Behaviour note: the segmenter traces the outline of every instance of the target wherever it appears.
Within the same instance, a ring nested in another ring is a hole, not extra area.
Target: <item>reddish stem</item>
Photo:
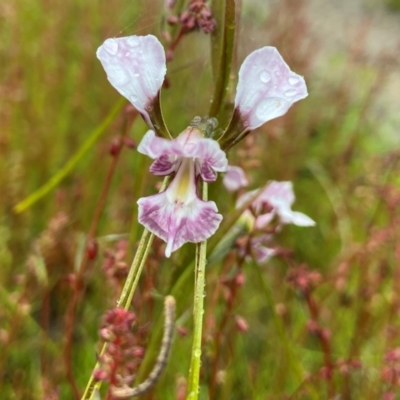
[[[72,339],[74,328],[78,303],[84,295],[86,287],[84,280],[84,276],[90,264],[88,252],[85,250],[79,269],[76,275],[76,279],[74,289],[66,313],[64,358],[64,362],[66,367],[66,375],[73,392],[73,395],[76,400],[80,400],[80,395],[73,372],[72,363]],[[103,212],[107,196],[111,183],[119,158],[121,152],[119,151],[113,155],[99,199],[97,203],[86,241],[86,246],[94,240],[102,212]],[[135,112],[128,120],[121,136],[121,144],[128,133],[131,126],[138,114]]]

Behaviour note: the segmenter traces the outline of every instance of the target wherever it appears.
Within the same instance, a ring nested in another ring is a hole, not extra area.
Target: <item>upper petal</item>
[[[246,127],[250,129],[255,129],[271,119],[284,115],[292,104],[297,101],[304,98],[308,95],[304,78],[292,72],[275,47],[264,47],[251,53],[244,61],[239,72],[239,78],[235,100],[235,108],[238,109]]]
[[[261,202],[266,201],[274,207],[280,209],[290,209],[295,200],[295,194],[294,196],[293,186],[292,182],[288,181],[284,181],[280,182],[276,181],[271,181],[265,189],[257,199],[256,202]]]
[[[166,66],[165,53],[163,47],[156,37],[152,35],[145,36],[133,36],[107,39],[97,50],[97,57],[101,62],[113,87],[133,104],[138,111],[143,115],[147,123],[152,126],[146,107],[155,99],[162,85],[166,72]]]

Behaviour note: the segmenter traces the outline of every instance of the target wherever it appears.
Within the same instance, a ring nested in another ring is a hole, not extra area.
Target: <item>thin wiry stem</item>
[[[142,235],[127,278],[116,306],[128,309],[131,303],[135,291],[151,245],[154,235],[150,233],[146,228]],[[96,392],[98,392],[101,386],[101,381],[94,383],[94,377],[92,373],[87,384],[85,391],[82,397],[82,400],[93,399]],[[164,190],[168,184],[169,178],[165,178],[162,186],[160,192]],[[100,356],[104,354],[107,345],[105,343],[101,349]],[[98,368],[99,364],[97,362],[93,370],[94,371]]]
[[[204,305],[205,272],[206,260],[207,242],[205,241],[197,245],[196,250],[194,302],[193,310],[194,318],[194,332],[190,366],[187,393],[187,399],[194,400],[198,400],[199,388],[199,383],[201,359],[202,348],[201,348]],[[203,200],[206,201],[208,196],[207,191],[207,184],[203,183]]]
[[[124,399],[137,396],[144,393],[153,387],[156,383],[167,365],[173,337],[176,305],[175,300],[172,296],[166,296],[164,304],[165,315],[164,326],[164,332],[161,345],[161,348],[153,369],[146,380],[137,386],[131,388],[127,386],[121,387],[117,387],[113,386],[111,389],[113,396],[122,399]]]

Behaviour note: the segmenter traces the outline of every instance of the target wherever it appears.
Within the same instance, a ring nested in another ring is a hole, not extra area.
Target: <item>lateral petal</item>
[[[267,46],[252,52],[244,61],[240,69],[235,101],[235,108],[239,110],[241,117],[244,121],[244,126],[250,129],[255,129],[270,120],[285,114],[293,103],[308,96],[304,78],[291,71],[289,67],[283,59],[276,48]]]
[[[158,101],[156,97],[161,88],[166,72],[166,62],[164,48],[155,36],[151,35],[145,36],[132,36],[108,39],[97,49],[97,57],[101,62],[106,72],[108,79],[114,88],[122,95],[129,100],[142,115],[150,127],[152,126],[148,112],[146,108],[150,106],[153,101]]]

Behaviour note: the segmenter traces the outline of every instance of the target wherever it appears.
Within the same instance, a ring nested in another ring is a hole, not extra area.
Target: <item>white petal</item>
[[[162,138],[156,136],[155,132],[152,130],[148,130],[139,144],[137,150],[141,153],[148,156],[153,159],[155,159],[163,155],[168,154],[172,154],[173,150],[173,141]]]
[[[235,108],[238,109],[246,126],[250,129],[255,129],[271,119],[284,115],[293,103],[308,96],[304,78],[292,72],[275,47],[265,47],[252,52],[244,61],[239,72],[239,80],[235,100]]]
[[[143,116],[148,124],[152,127],[146,108],[154,100],[161,88],[166,72],[166,66],[165,53],[163,47],[156,37],[151,35],[145,36],[133,36],[108,39],[97,49],[97,57],[101,62],[113,87],[121,94],[130,101]]]
[[[293,186],[292,182],[288,181],[284,181],[280,182],[276,181],[271,181],[266,188],[256,200],[259,203],[263,201],[267,202],[279,210],[290,209],[295,200],[295,194],[294,196]]]
[[[282,223],[291,223],[298,226],[308,227],[309,226],[314,226],[317,224],[311,218],[304,214],[303,213],[289,210],[287,212],[279,213]]]

